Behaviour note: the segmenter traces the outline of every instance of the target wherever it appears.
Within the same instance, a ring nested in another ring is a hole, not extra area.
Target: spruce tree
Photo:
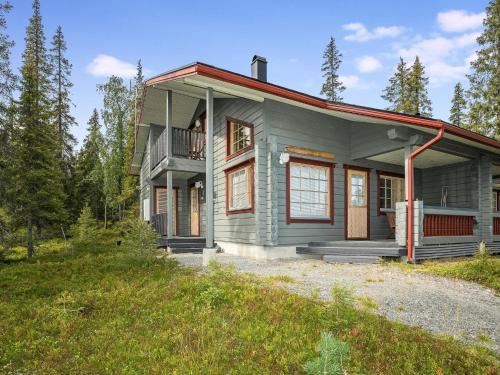
[[[389,84],[383,91],[382,98],[390,103],[387,110],[403,113],[408,113],[410,109],[408,84],[410,72],[410,68],[408,68],[407,64],[401,56],[396,71],[393,76],[389,80]]]
[[[71,132],[71,127],[77,123],[71,113],[71,109],[73,106],[70,96],[70,90],[73,85],[70,79],[72,67],[65,55],[67,48],[61,26],[58,26],[52,40],[49,58],[51,72],[52,96],[51,94],[52,106],[52,112],[51,121],[58,135],[58,152],[60,166],[64,179],[64,190],[67,197],[66,204],[66,209],[69,215],[73,220],[77,218],[80,212],[75,194],[75,184],[74,167],[75,159],[73,149],[76,143],[75,139]]]
[[[34,251],[33,230],[35,226],[40,231],[42,227],[52,224],[65,221],[64,202],[65,198],[62,182],[62,176],[56,154],[58,148],[57,135],[50,122],[51,114],[50,85],[50,67],[45,46],[45,39],[40,11],[40,5],[38,0],[33,1],[33,13],[27,28],[25,41],[26,45],[23,55],[21,71],[19,109],[19,125],[15,132],[15,173],[13,182],[10,187],[16,198],[16,213],[25,223],[27,229],[28,257],[32,258]]]
[[[111,76],[106,84],[98,85],[98,91],[103,94],[103,107],[101,114],[106,129],[105,133],[104,176],[104,186],[106,215],[108,206],[109,207],[118,209],[118,218],[121,219],[123,215],[123,206],[120,202],[120,197],[122,193],[124,176],[123,167],[125,159],[125,154],[127,127],[130,117],[130,92],[124,85],[122,78]]]
[[[453,124],[457,126],[463,126],[465,122],[466,116],[465,110],[466,106],[466,102],[465,98],[464,89],[459,81],[454,88],[454,94],[452,100],[452,105],[450,110],[450,114],[449,121]]]
[[[345,88],[339,78],[338,71],[342,62],[342,54],[337,50],[335,39],[331,36],[323,55],[324,60],[321,69],[325,82],[323,83],[320,95],[325,95],[329,101],[339,102],[344,99],[339,95],[345,90]]]
[[[432,116],[432,105],[431,101],[428,97],[428,92],[427,87],[429,83],[429,79],[425,75],[425,70],[423,65],[422,65],[418,56],[416,56],[415,60],[410,69],[408,77],[408,109],[405,113],[430,117]]]
[[[477,40],[480,48],[477,52],[477,59],[471,63],[472,71],[468,76],[470,84],[468,92],[469,106],[469,117],[467,127],[475,131],[496,139],[500,139],[500,0],[491,0],[486,8],[486,17],[483,22],[484,26],[484,30]]]
[[[103,167],[101,158],[103,150],[103,139],[100,128],[98,109],[94,109],[93,113],[88,122],[88,132],[78,156],[76,166],[76,188],[79,206],[77,207],[80,211],[85,205],[89,206],[95,219],[99,219],[103,217],[104,205],[103,182]]]
[[[0,182],[0,207],[7,204],[6,186],[9,185],[10,173],[9,173],[11,164],[10,160],[13,152],[12,147],[12,131],[15,118],[15,106],[13,100],[13,92],[15,88],[16,78],[11,68],[10,60],[11,50],[14,45],[6,32],[7,26],[6,14],[13,8],[9,2],[0,3]]]

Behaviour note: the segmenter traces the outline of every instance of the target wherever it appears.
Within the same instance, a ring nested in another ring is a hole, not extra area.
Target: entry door
[[[190,216],[191,236],[200,236],[200,214],[199,193],[199,189],[194,186],[190,188]]]
[[[368,237],[368,171],[349,169],[347,172],[347,236],[348,239],[367,239]]]

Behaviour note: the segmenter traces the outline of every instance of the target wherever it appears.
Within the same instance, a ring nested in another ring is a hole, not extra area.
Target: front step
[[[328,246],[300,246],[296,248],[297,254],[322,255],[352,256],[373,256],[400,257],[402,254],[400,249],[394,247],[390,248],[382,247],[368,247],[364,248],[360,247]]]
[[[202,253],[206,243],[206,239],[202,237],[178,237],[170,239],[164,237],[160,237],[158,241],[158,247],[168,247],[172,253],[176,254],[183,253]]]
[[[323,256],[323,261],[330,263],[336,263],[365,264],[374,264],[380,262],[380,257],[376,256],[360,255],[327,255]]]

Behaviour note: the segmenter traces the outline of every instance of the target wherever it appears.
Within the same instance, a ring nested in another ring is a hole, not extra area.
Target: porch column
[[[404,158],[405,178],[405,198],[407,202],[411,198],[409,197],[408,196],[408,177],[409,173],[413,173],[413,171],[409,171],[408,164],[408,160],[409,156],[413,150],[413,146],[411,145],[406,145],[404,151]]]
[[[172,193],[173,189],[172,174],[173,173],[171,170],[167,170],[166,174],[167,180],[167,238],[169,239],[173,238],[174,231],[173,230],[173,200]],[[165,126],[167,144],[166,145],[166,151],[167,161],[172,155],[172,91],[167,89],[166,96],[166,128]]]
[[[213,138],[214,134],[213,113],[213,88],[208,87],[206,91],[206,185],[205,189],[206,197],[206,248],[210,249],[214,247],[214,143]]]
[[[493,239],[493,230],[492,207],[493,199],[492,165],[490,157],[485,155],[480,155],[478,162],[478,197],[479,223],[479,230],[480,240],[487,242],[491,242]]]

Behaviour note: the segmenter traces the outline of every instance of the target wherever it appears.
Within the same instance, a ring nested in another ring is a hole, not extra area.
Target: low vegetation
[[[433,260],[425,261],[421,264],[415,265],[406,265],[402,266],[405,270],[419,271],[452,278],[460,279],[477,283],[492,289],[496,291],[496,293],[500,293],[500,257],[489,255],[487,251],[480,251],[473,257],[444,260]]]
[[[207,273],[180,267],[172,259],[152,257],[134,250],[135,245],[129,246],[130,236],[120,237],[120,232],[94,229],[92,242],[84,241],[66,246],[62,240],[49,241],[38,247],[35,260],[20,259],[15,250],[11,255],[11,261],[0,265],[0,373],[13,374],[121,373],[218,374],[313,374],[324,363],[332,370],[344,369],[351,374],[495,374],[499,367],[499,357],[482,347],[464,345],[450,338],[438,338],[422,330],[391,322],[368,311],[356,309],[350,292],[337,285],[331,290],[335,303],[328,303],[292,294],[271,285],[268,280],[236,274],[233,269],[212,265]],[[147,233],[140,237],[147,242]]]

